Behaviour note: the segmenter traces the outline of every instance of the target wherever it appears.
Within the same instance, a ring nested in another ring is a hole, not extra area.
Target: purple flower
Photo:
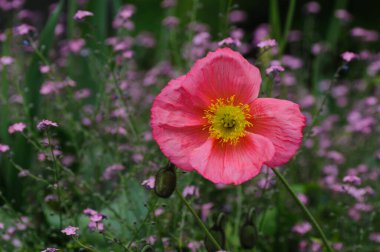
[[[308,222],[302,222],[304,223],[300,223],[294,226],[292,229],[293,232],[297,233],[302,235],[308,233],[312,228],[311,224]]]
[[[14,31],[16,35],[26,35],[30,33],[30,32],[34,32],[36,29],[33,27],[29,25],[26,24],[22,24],[14,28]]]
[[[376,242],[376,243],[380,243],[380,233],[371,233],[369,237],[370,240]]]
[[[298,69],[302,68],[303,64],[303,61],[300,59],[296,57],[289,55],[284,55],[281,62],[282,62],[283,65],[289,67],[291,69]]]
[[[266,72],[267,75],[269,75],[273,73],[274,74],[281,72],[283,72],[285,70],[282,66],[278,65],[273,65],[269,67],[268,67],[265,72]]]
[[[56,252],[59,250],[55,248],[45,248],[47,249],[40,251],[43,252]]]
[[[155,177],[152,176],[142,182],[141,185],[142,185],[147,189],[153,189],[155,185]]]
[[[184,196],[182,197],[192,196],[199,197],[199,188],[196,186],[186,186],[183,191],[182,195]]]
[[[199,250],[201,247],[201,242],[197,241],[192,241],[188,243],[187,248],[189,248],[191,252],[195,252],[199,251]]]
[[[308,198],[305,194],[299,193],[298,192],[297,196],[300,201],[305,205],[309,204],[308,203]]]
[[[264,40],[258,43],[257,46],[257,47],[262,48],[271,48],[277,46],[277,43],[275,39],[267,39],[269,40]]]
[[[120,171],[124,170],[126,168],[121,164],[114,164],[112,165],[107,167],[105,171],[103,172],[102,179],[107,181],[108,180],[114,179]]]
[[[169,28],[173,28],[176,27],[179,23],[179,21],[177,17],[171,16],[166,17],[163,21],[162,20],[163,25]]]
[[[319,3],[315,1],[313,1],[306,4],[306,9],[308,13],[316,14],[317,13],[320,11],[320,7],[321,8]]]
[[[343,182],[346,183],[350,184],[359,185],[361,184],[361,179],[359,177],[352,175],[347,175],[349,176],[345,176],[343,179]]]
[[[66,229],[61,230],[61,232],[69,236],[76,235],[76,232],[80,229],[77,227],[69,226],[65,228]]]
[[[73,18],[78,21],[84,20],[85,17],[91,16],[95,15],[93,13],[88,11],[82,10],[78,10],[75,14]]]
[[[13,58],[9,56],[2,56],[4,57],[0,57],[0,66],[4,66],[3,65],[5,66],[10,65],[14,62],[14,58]]]
[[[26,177],[30,175],[30,172],[27,170],[21,170],[18,174],[19,177]]]
[[[373,30],[368,30],[361,27],[356,27],[351,30],[351,36],[361,39],[362,41],[369,42],[377,41],[379,36],[378,32],[377,32]]]
[[[41,65],[39,69],[41,73],[45,74],[49,72],[50,72],[50,67],[47,65]]]
[[[9,146],[4,144],[0,144],[0,152],[4,153],[10,150]]]
[[[229,22],[232,23],[236,23],[245,21],[247,17],[247,15],[244,11],[240,10],[234,10],[230,12],[229,17]]]
[[[39,130],[43,130],[50,127],[58,127],[58,124],[55,122],[48,120],[44,119],[38,123],[37,128]]]
[[[175,6],[177,2],[176,0],[163,0],[161,3],[161,7],[164,8],[170,8]]]
[[[356,54],[352,52],[347,51],[343,53],[342,52],[341,56],[344,61],[348,62],[352,61],[352,60],[357,58],[357,54]]]
[[[347,10],[343,9],[337,9],[335,12],[335,17],[339,19],[344,22],[348,22],[352,20],[352,16]]]
[[[26,128],[26,124],[21,122],[20,123],[16,123],[11,125],[10,127],[9,125],[8,132],[10,134],[12,134],[16,132],[24,132],[22,131]]]
[[[100,213],[97,213],[93,214],[90,218],[90,220],[93,222],[97,222],[95,223],[100,222],[102,221],[102,220],[106,218],[106,216]]]
[[[227,46],[233,46],[240,47],[241,45],[241,44],[240,40],[229,37],[222,40],[223,41],[218,42],[218,46],[221,47],[226,45]]]
[[[104,231],[104,223],[100,222],[96,222],[90,221],[88,225],[88,227],[90,231],[94,231],[96,230],[100,232]]]
[[[97,214],[97,211],[94,210],[90,208],[87,208],[83,210],[83,213],[88,216],[91,216]]]

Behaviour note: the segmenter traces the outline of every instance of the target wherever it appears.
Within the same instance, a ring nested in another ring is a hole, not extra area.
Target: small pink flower
[[[69,226],[65,228],[66,229],[61,230],[61,232],[69,236],[76,235],[76,232],[80,229],[77,227]]]
[[[257,47],[262,48],[269,48],[276,47],[277,45],[277,43],[275,39],[270,39],[262,41],[257,44]]]
[[[22,131],[26,128],[26,124],[21,122],[20,123],[16,123],[10,126],[9,125],[8,132],[10,134],[14,134],[16,132],[24,132]]]
[[[352,16],[347,10],[343,9],[337,9],[335,12],[335,17],[339,19],[344,22],[348,22],[352,20]]]
[[[146,181],[145,179],[141,184],[142,185],[146,188],[149,189],[153,189],[155,185],[155,178],[152,176],[153,177],[149,177]]]
[[[98,212],[90,208],[87,208],[83,210],[83,212],[84,214],[90,216],[98,214],[96,213]]]
[[[352,175],[347,175],[349,176],[345,176],[343,179],[343,182],[346,183],[350,184],[359,185],[361,184],[361,179],[359,177]]]
[[[373,241],[377,243],[380,243],[380,233],[371,233],[369,237],[369,240]]]
[[[73,18],[77,21],[85,20],[83,19],[86,17],[93,16],[95,15],[91,12],[84,10],[78,10],[75,14]]]
[[[233,38],[229,37],[222,40],[223,41],[218,42],[218,46],[220,47],[225,46],[233,46],[240,47],[241,45],[241,44],[240,40]]]
[[[279,65],[273,65],[269,67],[265,70],[266,74],[267,75],[271,75],[269,74],[283,72],[285,70],[284,67],[283,67]]]
[[[25,24],[22,24],[14,28],[16,36],[17,35],[26,35],[31,32],[34,32],[36,29],[33,27],[29,25]]]
[[[79,53],[81,49],[82,49],[85,44],[85,40],[80,38],[81,39],[73,39],[68,42],[68,46],[71,52],[74,53]]]
[[[302,222],[304,223],[300,223],[294,226],[292,229],[293,232],[297,233],[302,235],[308,233],[312,228],[311,224],[308,222]]]
[[[90,231],[94,231],[96,230],[100,232],[103,232],[105,228],[104,225],[104,223],[100,222],[96,222],[90,221],[88,225],[88,227]]]
[[[50,73],[50,67],[47,65],[41,65],[40,68],[40,72],[44,74],[48,73],[49,71]]]
[[[90,218],[91,221],[94,222],[101,222],[104,218],[105,220],[105,215],[104,215],[100,213],[95,213],[97,214],[93,214]]]
[[[165,208],[160,207],[156,209],[155,208],[154,214],[155,216],[159,216],[163,214],[165,210],[163,209]]]
[[[43,130],[50,127],[58,127],[58,124],[55,122],[53,122],[49,120],[44,119],[38,123],[37,128],[39,130]]]
[[[115,179],[121,171],[125,169],[125,167],[121,164],[115,164],[108,166],[103,173],[102,178],[102,179],[106,181],[109,180]]]
[[[163,25],[169,28],[173,28],[177,26],[179,23],[179,19],[177,17],[171,16],[166,17],[163,21],[162,20]]]
[[[306,4],[306,9],[308,13],[316,14],[317,13],[320,11],[320,7],[321,8],[319,3],[315,1],[313,1]]]
[[[60,251],[58,249],[54,248],[45,248],[47,249],[40,251],[43,252],[55,252]]]
[[[308,198],[305,194],[299,193],[298,192],[297,196],[300,201],[305,205],[309,204],[308,203]]]
[[[9,65],[10,65],[14,62],[14,58],[9,56],[2,56],[4,57],[0,57],[0,65],[6,65],[4,66]]]
[[[192,196],[199,197],[199,188],[196,186],[186,186],[183,191],[182,195],[184,196],[182,197]]]
[[[352,60],[357,58],[357,54],[356,54],[352,52],[347,51],[342,54],[341,55],[342,59],[347,62],[353,61]]]
[[[5,144],[0,144],[0,152],[4,152],[2,153],[9,151],[9,146]]]
[[[175,0],[163,0],[161,3],[161,7],[164,8],[169,8],[174,7],[177,3],[177,1]]]

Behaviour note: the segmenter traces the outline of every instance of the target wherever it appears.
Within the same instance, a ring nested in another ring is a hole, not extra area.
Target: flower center
[[[236,144],[241,137],[245,136],[245,128],[252,125],[247,119],[251,118],[249,106],[246,104],[234,104],[234,95],[229,98],[220,98],[212,102],[208,109],[204,111],[204,116],[208,121],[207,125],[204,127],[207,128],[211,137],[218,139],[223,143],[228,143]]]

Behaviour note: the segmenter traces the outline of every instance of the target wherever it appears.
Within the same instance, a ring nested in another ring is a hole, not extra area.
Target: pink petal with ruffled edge
[[[204,109],[197,107],[192,98],[183,88],[181,84],[185,79],[185,75],[178,78],[169,82],[169,83],[161,92],[156,98],[153,104],[151,111],[151,125],[153,129],[157,126],[168,125],[175,127],[180,127],[195,126],[206,125],[207,120],[203,118],[204,114]]]
[[[296,153],[302,142],[302,130],[305,126],[305,117],[301,112],[298,104],[285,100],[270,98],[259,98],[250,104],[251,109],[251,113],[253,117],[251,121],[253,125],[248,130],[256,134],[262,135],[272,141],[275,148],[275,153],[272,160],[264,163],[270,167],[275,167],[283,164],[289,161]]]
[[[171,81],[161,92],[156,98],[151,110],[151,125],[153,137],[157,142],[161,150],[169,159],[172,163],[184,170],[191,171],[194,169],[190,166],[189,155],[190,152],[204,143],[208,137],[208,132],[202,128],[205,123],[205,119],[203,119],[203,110],[195,109],[189,95],[183,90],[180,84],[184,80],[185,76]]]
[[[219,141],[213,139],[209,139],[202,145],[191,153],[191,165],[203,176],[207,179],[215,183],[232,184],[240,184],[250,179],[259,173],[264,162],[271,160],[275,151],[272,142],[265,137],[251,133],[246,133],[248,134],[235,145],[227,144],[222,145]]]
[[[258,96],[261,83],[261,76],[258,68],[252,65],[239,53],[227,48],[223,48],[216,51],[208,53],[206,57],[201,59],[196,62],[184,79],[182,85],[197,101],[201,105],[206,109],[210,105],[211,101],[220,98],[228,98],[234,95],[235,96],[235,100],[244,104],[249,104]]]

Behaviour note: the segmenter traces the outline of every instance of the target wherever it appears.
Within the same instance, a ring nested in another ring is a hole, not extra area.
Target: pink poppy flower
[[[261,76],[259,70],[242,57],[239,53],[228,48],[224,48],[208,54],[205,58],[198,60],[187,74],[171,81],[155,99],[151,112],[151,124],[153,136],[162,151],[176,167],[188,171],[196,171],[209,180],[215,183],[228,184],[240,184],[250,179],[259,173],[263,164],[274,167],[284,164],[294,155],[300,146],[302,138],[302,130],[305,125],[305,118],[301,113],[298,105],[289,101],[269,98],[258,98],[261,81]]]

